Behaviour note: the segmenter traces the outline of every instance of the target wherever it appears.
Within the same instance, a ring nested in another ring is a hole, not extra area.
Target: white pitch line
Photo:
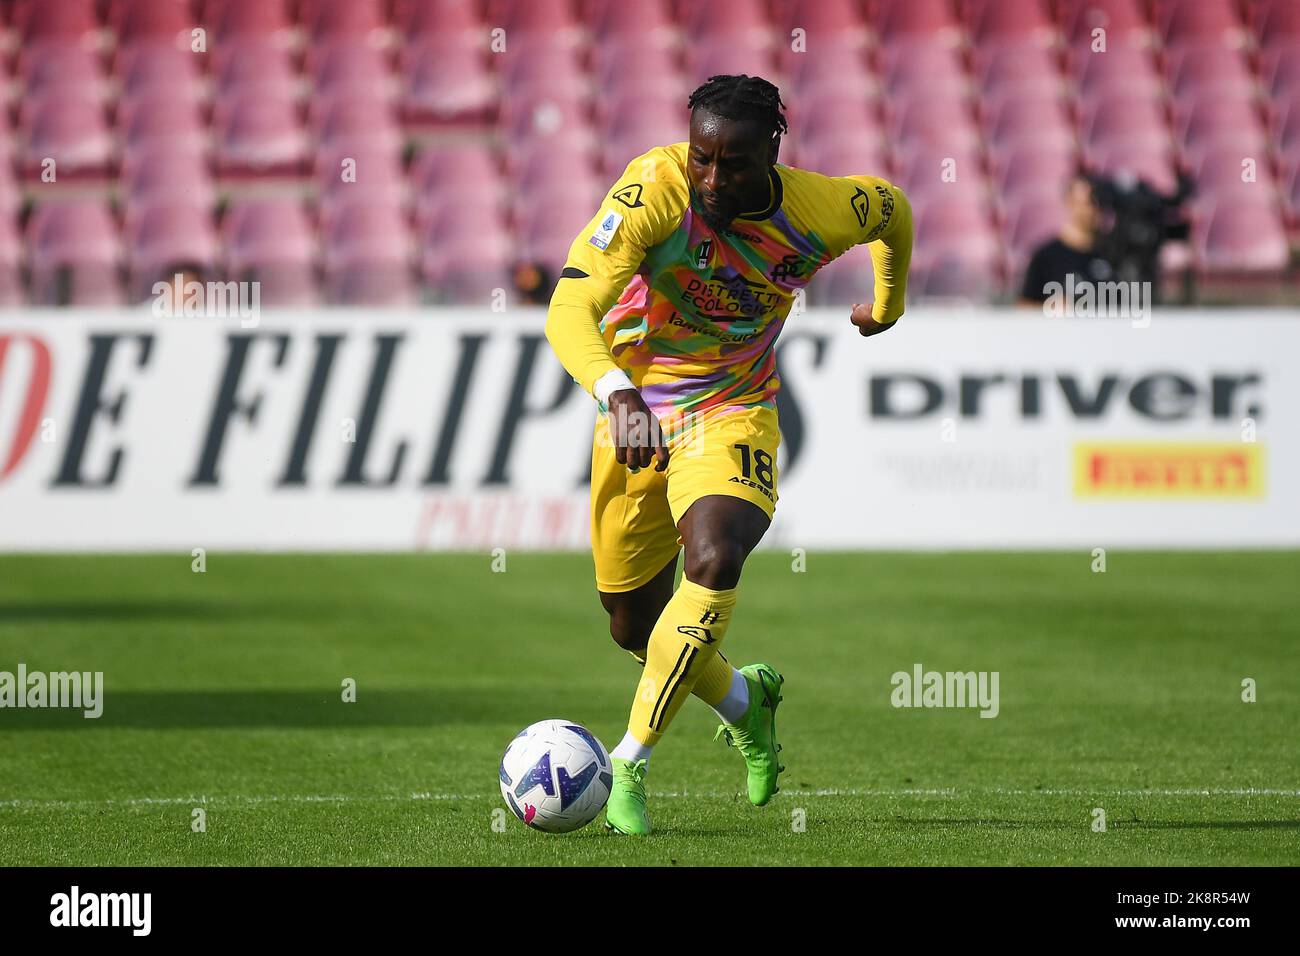
[[[1119,796],[1126,797],[1273,797],[1300,798],[1300,789],[1268,788],[1097,788],[1037,788],[1031,789],[990,787],[983,788],[870,788],[782,790],[780,794],[790,797],[937,797],[953,799],[986,796],[1058,796],[1081,797]],[[91,800],[68,800],[16,799],[0,800],[0,810],[89,809],[107,807],[127,808],[176,805],[199,806],[230,804],[249,806],[280,803],[291,804],[329,804],[452,801],[496,801],[497,794],[469,794],[414,792],[403,794],[337,795],[290,794],[171,797],[149,797]],[[739,799],[739,792],[687,791],[650,792],[652,798],[683,799]]]

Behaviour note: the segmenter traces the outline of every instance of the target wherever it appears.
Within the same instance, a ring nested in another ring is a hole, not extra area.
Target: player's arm
[[[866,242],[872,259],[874,274],[874,302],[870,304],[855,304],[850,319],[864,337],[890,329],[904,313],[907,281],[913,242],[913,220],[910,204],[905,194],[899,187],[876,177],[848,177],[853,182],[862,184],[868,198],[866,222],[861,224],[860,242]]]
[[[667,467],[668,455],[660,430],[654,426],[647,442],[636,443],[639,433],[622,425],[643,421],[658,423],[624,371],[618,366],[599,326],[603,316],[613,307],[643,261],[647,249],[661,241],[671,228],[672,188],[652,174],[646,183],[639,174],[655,167],[645,156],[633,161],[604,200],[599,211],[574,240],[549,305],[545,327],[546,336],[563,367],[610,415],[618,462],[645,468],[655,459],[658,471]]]

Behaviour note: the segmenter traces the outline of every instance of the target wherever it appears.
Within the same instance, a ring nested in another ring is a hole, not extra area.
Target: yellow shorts
[[[606,415],[598,415],[594,432],[591,483],[591,537],[597,587],[602,592],[627,592],[647,583],[676,557],[683,541],[676,526],[692,503],[706,495],[728,495],[752,501],[772,519],[778,498],[776,457],[780,436],[776,409],[756,406],[707,413],[695,417],[676,434],[668,434],[669,464],[664,472],[655,471],[653,463],[633,474],[627,466],[617,462]]]

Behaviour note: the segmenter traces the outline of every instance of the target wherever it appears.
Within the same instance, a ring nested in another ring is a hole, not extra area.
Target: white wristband
[[[610,394],[616,390],[635,387],[625,372],[621,369],[616,368],[602,375],[593,385],[593,393],[598,402],[603,406],[607,405]]]

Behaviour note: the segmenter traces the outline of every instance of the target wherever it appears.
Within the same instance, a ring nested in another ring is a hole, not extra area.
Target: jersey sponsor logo
[[[721,234],[725,236],[739,238],[745,241],[753,243],[761,242],[761,236],[752,233],[736,230],[729,228],[724,228],[720,230]]]
[[[887,227],[890,221],[894,207],[894,201],[892,193],[887,189],[879,185],[873,186],[881,200],[881,220],[871,231],[866,238],[867,242],[874,241]]]
[[[869,197],[865,190],[859,187],[850,199],[850,203],[860,227],[865,227],[869,213]]]
[[[759,317],[772,312],[780,303],[782,295],[759,280],[750,280],[739,274],[733,277],[708,281],[692,278],[683,291],[683,309],[700,316],[730,319],[739,316]]]
[[[623,218],[619,213],[607,209],[602,211],[602,221],[589,240],[589,243],[603,251],[607,249]]]
[[[683,316],[680,312],[674,311],[667,324],[686,328],[711,337],[725,344],[737,344],[746,342],[761,334],[762,329],[744,333],[730,333],[697,322],[693,322]],[[729,320],[731,316],[720,316],[723,320]]]
[[[701,244],[698,249],[696,257],[696,267],[701,269],[708,266],[710,256],[712,248],[712,239],[705,239]]]
[[[641,200],[643,189],[642,184],[636,183],[617,190],[611,194],[611,197],[629,208],[640,208],[644,206]]]
[[[809,273],[815,261],[796,254],[790,254],[783,257],[781,261],[773,266],[769,274],[770,278],[776,281],[786,278],[802,278]]]

